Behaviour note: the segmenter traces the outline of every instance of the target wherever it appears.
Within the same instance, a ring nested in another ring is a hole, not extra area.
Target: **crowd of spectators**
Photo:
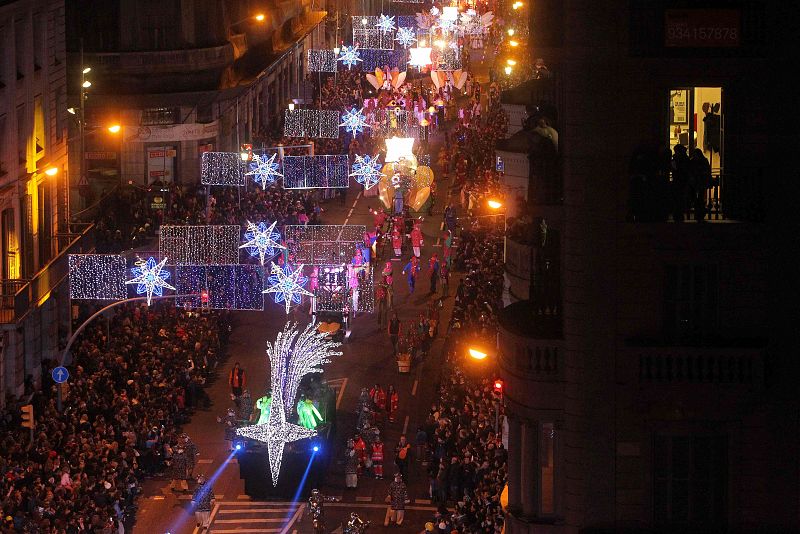
[[[123,533],[127,521],[135,510],[135,500],[142,477],[161,473],[169,460],[170,446],[177,441],[181,427],[194,407],[206,402],[203,385],[222,353],[228,332],[228,314],[187,312],[170,305],[156,305],[150,307],[129,305],[118,309],[107,325],[102,320],[87,328],[72,349],[71,378],[63,394],[63,411],[58,410],[55,386],[39,391],[28,390],[24,399],[9,398],[0,421],[2,440],[0,444],[0,532],[64,533]],[[18,405],[27,401],[33,405],[36,424],[31,434],[20,426]],[[55,363],[44,361],[42,370],[45,381]]]

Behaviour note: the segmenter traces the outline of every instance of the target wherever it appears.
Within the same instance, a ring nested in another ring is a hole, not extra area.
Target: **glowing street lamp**
[[[512,36],[516,33],[515,32],[514,28],[510,28],[507,30],[507,34],[510,36]]]
[[[121,130],[121,126],[118,124],[112,124],[107,128],[110,133],[115,134],[119,133]]]
[[[481,350],[476,348],[471,347],[468,349],[468,353],[473,359],[480,360],[484,360],[488,355],[487,353]]]
[[[489,199],[487,203],[490,208],[495,210],[501,208],[503,204],[499,201],[495,199]]]
[[[82,86],[83,88],[87,88],[91,87],[92,83],[90,82],[92,81],[86,80],[84,82],[83,80]]]
[[[513,68],[509,66],[506,66],[504,69],[506,75],[511,75]]]
[[[51,177],[56,175],[58,172],[58,168],[56,167],[48,167],[44,172],[46,175],[51,176]]]

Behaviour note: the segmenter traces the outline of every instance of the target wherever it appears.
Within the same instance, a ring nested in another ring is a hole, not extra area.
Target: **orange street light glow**
[[[485,359],[488,355],[484,352],[474,348],[469,348],[468,352],[471,357],[477,360],[481,360]]]
[[[118,124],[113,124],[108,127],[108,131],[111,133],[115,134],[120,132],[121,128],[122,127]]]
[[[260,22],[265,20],[265,15],[263,14],[258,14],[253,18],[258,21]]]
[[[487,202],[487,203],[490,208],[494,209],[498,209],[503,206],[501,202],[497,200],[492,199]]]
[[[58,168],[56,167],[49,167],[44,171],[46,175],[51,176],[55,176],[58,172]]]

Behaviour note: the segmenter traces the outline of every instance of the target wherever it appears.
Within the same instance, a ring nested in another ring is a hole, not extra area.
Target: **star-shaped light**
[[[337,61],[340,61],[350,69],[359,62],[363,61],[360,57],[358,50],[358,45],[352,46],[343,46],[340,51],[340,55],[337,59]]]
[[[354,135],[362,132],[368,125],[366,122],[366,116],[362,113],[363,109],[358,110],[354,107],[350,110],[345,112],[342,116],[342,122],[339,126],[344,127],[346,131],[351,133]]]
[[[409,48],[410,56],[408,63],[409,65],[419,67],[424,67],[432,63],[431,55],[432,51],[432,48],[428,47]]]
[[[267,424],[247,426],[235,430],[237,435],[260,441],[267,444],[270,467],[273,485],[276,486],[280,472],[284,448],[287,443],[315,436],[317,432],[299,425],[287,422],[283,407],[273,400]]]
[[[362,156],[356,155],[352,168],[353,172],[349,175],[354,177],[357,182],[361,184],[368,190],[379,182],[381,177],[386,176],[381,171],[381,165],[378,154],[372,157],[369,155]]]
[[[280,244],[281,234],[273,231],[276,225],[277,221],[268,226],[263,221],[256,224],[248,221],[248,227],[245,236],[245,243],[238,248],[247,248],[250,255],[254,257],[259,255],[261,265],[264,266],[265,257],[271,257],[276,253],[274,249],[284,249],[285,247]]]
[[[379,20],[376,24],[376,28],[380,29],[383,33],[388,33],[396,29],[395,22],[395,17],[381,14]]]
[[[405,27],[399,27],[394,40],[398,42],[403,48],[407,49],[412,46],[413,43],[417,41],[415,33],[411,28]]]
[[[263,293],[273,293],[275,303],[284,303],[287,315],[290,310],[292,303],[299,304],[303,295],[313,296],[313,294],[304,288],[309,279],[302,275],[303,264],[300,264],[294,272],[288,264],[282,268],[274,263],[272,263],[271,274],[267,279],[271,286],[263,291]]]
[[[278,172],[279,164],[275,160],[277,154],[273,154],[270,158],[253,154],[253,160],[250,164],[251,171],[244,175],[252,175],[255,182],[262,184],[262,189],[266,189],[266,186],[274,182],[279,177],[284,176]]]
[[[166,256],[158,264],[152,256],[147,261],[139,260],[131,270],[134,278],[125,282],[127,284],[137,284],[136,290],[139,295],[147,293],[147,303],[149,307],[153,295],[162,296],[164,288],[175,290],[174,287],[165,282],[171,274],[163,268],[167,260]]]
[[[413,145],[415,138],[401,138],[396,136],[386,140],[387,153],[385,159],[385,163],[396,162],[404,158],[411,157],[413,156]]]

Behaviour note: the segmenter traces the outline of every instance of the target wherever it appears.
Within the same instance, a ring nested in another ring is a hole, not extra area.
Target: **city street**
[[[444,332],[440,330],[427,359],[407,373],[399,373],[388,336],[378,325],[374,314],[366,313],[354,318],[351,337],[342,345],[343,355],[325,367],[324,378],[337,394],[337,433],[331,466],[322,493],[342,500],[325,506],[327,527],[330,532],[355,510],[365,519],[371,521],[370,532],[382,532],[387,505],[384,501],[394,468],[392,464],[394,446],[403,432],[412,443],[417,426],[423,423],[434,396],[442,355]],[[206,390],[212,401],[210,410],[197,410],[185,430],[199,447],[200,459],[194,474],[204,473],[209,479],[221,470],[213,485],[216,498],[210,530],[217,533],[276,532],[307,532],[311,521],[303,521],[303,507],[291,503],[251,501],[245,493],[235,457],[229,459],[229,443],[223,440],[223,426],[215,420],[232,405],[227,378],[230,369],[237,360],[247,372],[247,384],[254,399],[264,394],[268,378],[268,363],[265,352],[267,341],[273,341],[287,319],[282,307],[269,302],[265,312],[237,312],[225,362],[215,372],[216,377]],[[345,490],[342,449],[347,439],[353,435],[356,421],[355,414],[360,388],[393,383],[399,394],[399,413],[395,423],[387,423],[382,435],[386,456],[384,481],[361,476],[356,490]],[[134,531],[180,534],[190,533],[196,528],[190,509],[190,494],[175,494],[169,488],[169,480],[158,478],[146,482]],[[358,184],[350,188],[344,206],[335,198],[324,203],[324,224],[373,224],[369,208],[379,206],[378,198],[365,198]],[[430,504],[426,467],[414,460],[408,483],[410,500],[403,529],[419,531],[432,516],[435,507]],[[423,269],[415,295],[410,296],[400,261],[393,261],[395,305],[400,320],[405,324],[416,319],[429,303],[427,275]],[[442,210],[446,203],[440,194],[434,217],[427,217],[422,226],[425,237],[422,255],[424,262],[440,245]],[[293,310],[288,319],[304,322],[309,320],[308,314]],[[445,301],[441,324],[447,324],[452,298]],[[385,239],[382,261],[391,253]],[[439,192],[449,191],[449,185],[439,182]]]

